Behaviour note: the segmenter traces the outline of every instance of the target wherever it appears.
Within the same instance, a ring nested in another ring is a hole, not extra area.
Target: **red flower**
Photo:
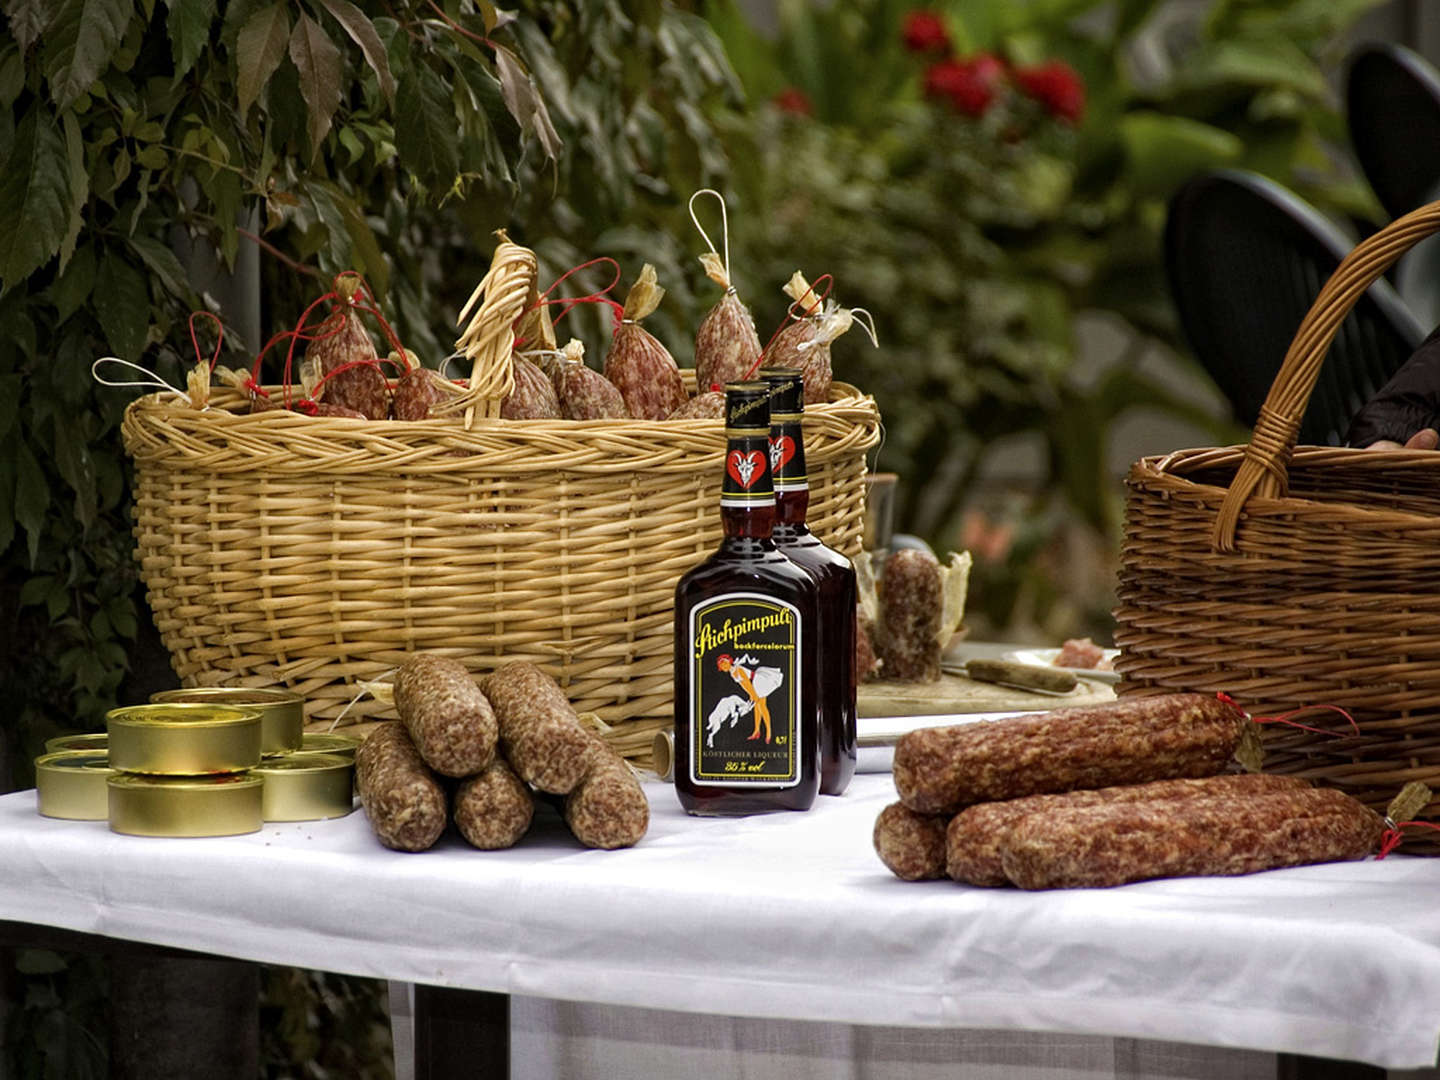
[[[1085,90],[1084,83],[1074,69],[1062,61],[1053,60],[1041,65],[1018,69],[1014,73],[1015,80],[1023,92],[1040,102],[1050,113],[1071,123],[1078,123],[1083,116],[1085,105]]]
[[[775,95],[773,103],[780,111],[803,116],[812,116],[814,112],[813,104],[807,95],[801,90],[795,87],[790,87]]]
[[[924,92],[929,99],[946,101],[960,113],[976,117],[983,115],[993,102],[1005,75],[1004,64],[991,54],[981,53],[965,61],[945,60],[932,65],[926,73],[924,81]]]
[[[902,27],[902,39],[906,49],[919,54],[948,54],[951,48],[951,43],[947,29],[941,16],[934,12],[917,8],[906,14]]]

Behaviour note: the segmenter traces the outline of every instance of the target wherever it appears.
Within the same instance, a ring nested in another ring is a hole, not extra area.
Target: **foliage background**
[[[878,464],[905,477],[898,525],[943,548],[975,549],[974,626],[1009,636],[1104,632],[1119,494],[1103,457],[1107,433],[1125,416],[1148,409],[1232,439],[1239,434],[1141,370],[1140,356],[1178,345],[1158,267],[1158,238],[1166,196],[1193,170],[1216,163],[1256,168],[1341,216],[1373,215],[1373,201],[1350,177],[1329,81],[1348,25],[1375,0],[1220,0],[1204,5],[1141,0],[949,0],[935,4],[960,59],[988,51],[1016,67],[1063,58],[1085,81],[1086,115],[1071,127],[1011,87],[979,118],[923,95],[927,58],[904,48],[908,2],[871,0],[825,5],[779,0],[779,34],[758,35],[730,1],[526,0],[504,15],[482,0],[0,0],[7,33],[0,37],[0,623],[11,645],[0,662],[0,694],[16,705],[0,723],[0,790],[29,783],[29,760],[57,730],[98,727],[105,708],[144,696],[155,652],[133,566],[119,417],[131,393],[96,386],[89,365],[102,354],[140,361],[177,385],[193,356],[184,319],[219,302],[176,251],[215,249],[227,266],[250,244],[261,248],[261,334],[288,326],[339,269],[363,271],[404,341],[433,366],[448,354],[455,314],[484,270],[497,226],[537,248],[549,279],[599,253],[618,259],[628,283],[649,260],[670,292],[650,326],[687,365],[694,325],[717,296],[694,257],[703,248],[684,207],[690,192],[709,184],[727,195],[733,277],[767,339],[790,301],[777,290],[794,269],[834,275],[836,296],[875,315],[882,349],[853,332],[834,346],[837,375],[877,395],[888,430]],[[383,1009],[373,988],[275,969],[267,978],[268,1015],[284,1017],[285,1038],[266,1044],[271,1075],[383,1072]],[[19,1075],[97,1075],[104,1041],[68,1037],[103,1022],[103,1004],[81,962],[21,953],[5,1051]],[[979,499],[987,467],[1020,434],[1043,448],[1035,480]],[[1077,366],[1076,325],[1098,311],[1127,343],[1095,371]],[[603,312],[579,310],[566,321],[598,363],[607,337]],[[242,367],[259,346],[230,326],[221,362]],[[356,1059],[321,1063],[308,1048],[353,1039]],[[578,293],[606,283],[597,270],[571,283]]]

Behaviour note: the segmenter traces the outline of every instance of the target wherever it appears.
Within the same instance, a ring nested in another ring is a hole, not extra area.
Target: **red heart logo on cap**
[[[743,452],[735,450],[728,454],[726,465],[728,474],[744,489],[749,489],[764,473],[765,457],[760,451]]]
[[[788,436],[783,436],[778,439],[770,440],[769,449],[772,472],[778,473],[795,455],[795,444],[792,438]]]

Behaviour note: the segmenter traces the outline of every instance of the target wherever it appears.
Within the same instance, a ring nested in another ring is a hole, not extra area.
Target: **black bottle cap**
[[[803,412],[804,395],[803,372],[798,369],[783,368],[765,370],[761,375],[771,390],[770,409],[772,421],[781,416],[789,417],[798,415]]]
[[[770,386],[764,381],[748,381],[744,382],[731,382],[726,385],[726,403],[725,416],[727,433],[744,433],[755,432],[768,434],[770,426]]]

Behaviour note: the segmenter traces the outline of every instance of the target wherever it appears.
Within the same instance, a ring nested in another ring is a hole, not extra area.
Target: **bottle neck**
[[[733,434],[728,438],[720,509],[724,535],[728,540],[737,538],[769,540],[775,519],[776,505],[769,456],[769,442],[766,432],[762,430],[741,435]]]
[[[795,490],[776,490],[775,524],[791,527],[798,530],[805,528],[809,499],[809,489],[799,489]]]

